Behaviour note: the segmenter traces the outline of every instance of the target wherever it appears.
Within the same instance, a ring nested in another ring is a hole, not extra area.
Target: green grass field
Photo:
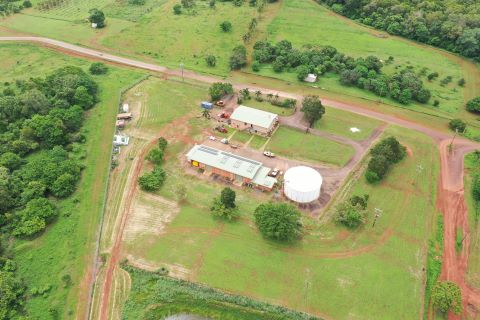
[[[466,156],[465,161],[465,176],[464,180],[465,186],[465,198],[469,212],[469,223],[471,236],[470,249],[470,254],[468,264],[467,278],[470,283],[476,287],[480,286],[480,255],[479,251],[480,243],[480,229],[478,221],[479,207],[480,204],[475,204],[471,191],[472,183],[472,176],[476,174],[480,174],[480,167],[478,164],[475,156],[473,153]]]
[[[255,135],[253,139],[251,141],[249,145],[250,148],[257,149],[257,150],[264,146],[267,141],[267,138],[262,137],[257,135]]]
[[[140,73],[110,67],[107,75],[94,78],[99,82],[100,92],[99,97],[101,101],[90,112],[83,129],[87,139],[85,146],[86,157],[85,166],[77,192],[70,198],[56,203],[60,209],[60,216],[43,234],[31,241],[14,241],[14,258],[18,265],[18,273],[24,279],[28,289],[52,287],[45,295],[28,297],[25,309],[33,319],[47,319],[51,317],[49,308],[56,309],[61,319],[75,319],[78,305],[85,308],[87,288],[82,279],[94,253],[94,245],[100,220],[105,192],[105,185],[108,174],[110,149],[118,103],[117,99],[120,89],[141,76]],[[87,69],[90,62],[65,56],[46,49],[30,45],[0,44],[0,56],[1,82],[28,78],[34,76],[43,76],[54,69],[67,65],[75,65]],[[64,287],[61,277],[68,274],[72,277],[73,287]]]
[[[286,127],[279,127],[272,137],[266,148],[271,151],[280,155],[290,158],[314,162],[320,162],[337,166],[343,166],[350,160],[354,153],[353,148],[327,139]]]
[[[238,142],[242,144],[244,144],[249,141],[252,137],[253,135],[248,133],[248,132],[243,131],[239,131],[237,130],[231,139],[234,142]]]
[[[382,122],[377,120],[339,109],[326,107],[326,114],[315,124],[315,128],[324,131],[337,135],[346,137],[355,140],[364,140],[370,137],[375,129],[382,125]],[[360,129],[360,132],[353,132],[349,129],[354,127]]]
[[[216,220],[210,216],[209,210],[213,197],[218,196],[224,184],[202,179],[194,175],[186,174],[180,160],[188,147],[182,142],[172,142],[167,149],[167,160],[164,166],[168,176],[166,184],[158,193],[162,198],[176,202],[176,185],[184,185],[187,189],[187,200],[179,205],[179,210],[160,235],[140,235],[124,245],[125,253],[159,267],[164,266],[171,270],[171,274],[236,294],[246,295],[260,300],[335,319],[412,319],[420,317],[423,304],[423,270],[427,247],[426,242],[435,219],[435,206],[436,174],[439,169],[437,148],[428,137],[395,127],[387,127],[385,135],[393,135],[412,150],[412,155],[393,167],[384,181],[374,186],[367,184],[362,176],[352,179],[338,196],[337,202],[346,195],[368,193],[370,197],[367,224],[354,233],[332,223],[321,223],[305,216],[302,221],[308,228],[302,240],[290,246],[264,240],[253,225],[252,214],[258,204],[272,199],[272,194],[236,188],[238,206],[242,216],[239,221],[230,223]],[[154,307],[160,316],[165,309],[150,300],[153,294],[143,286],[134,285],[130,296],[138,302],[128,301],[127,306],[141,301],[144,310]],[[195,118],[187,122],[194,137],[206,125],[207,120]],[[372,229],[374,207],[384,212]],[[157,89],[173,96],[172,88],[167,89],[161,85]],[[174,89],[186,92],[191,91],[189,87],[179,85]],[[157,207],[153,212],[161,219],[163,207]],[[129,309],[129,315],[137,314],[138,308]],[[194,109],[184,109],[186,113],[195,113]],[[425,169],[417,173],[419,164]],[[161,127],[161,119],[157,119]]]

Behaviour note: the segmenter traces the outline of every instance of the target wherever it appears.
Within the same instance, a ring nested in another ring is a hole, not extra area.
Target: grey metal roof
[[[278,115],[273,113],[261,110],[240,105],[234,111],[230,117],[232,119],[238,121],[255,125],[264,128],[270,128],[274,121],[278,120]]]
[[[206,165],[220,169],[252,180],[262,166],[262,163],[227,152],[216,149],[203,145],[195,145],[186,155],[189,160],[197,161]]]
[[[277,179],[273,177],[268,176],[268,175],[271,170],[270,168],[261,166],[263,167],[257,172],[257,173],[253,179],[252,182],[258,185],[260,185],[268,188],[272,188],[277,181]]]

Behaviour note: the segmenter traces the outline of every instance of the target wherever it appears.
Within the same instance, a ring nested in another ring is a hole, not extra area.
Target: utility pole
[[[381,215],[384,212],[379,208],[375,208],[374,211],[375,211],[374,220],[372,225],[372,229],[375,225],[377,220]]]
[[[182,61],[180,64],[182,78],[182,82],[184,82],[184,64]]]

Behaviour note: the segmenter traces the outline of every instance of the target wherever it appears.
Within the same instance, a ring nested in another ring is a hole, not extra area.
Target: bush
[[[32,6],[32,4],[30,0],[27,0],[23,1],[23,7],[26,8],[31,8]]]
[[[245,46],[241,45],[239,45],[233,49],[233,52],[230,58],[230,63],[229,61],[230,69],[233,70],[238,70],[245,66],[246,66],[247,60],[246,54],[246,50]]]
[[[151,191],[150,192],[159,190],[163,184],[166,178],[166,174],[164,170],[163,169],[159,167],[155,167],[153,171],[149,173],[147,173],[143,175],[139,178],[139,184],[142,190],[149,191]]]
[[[224,32],[230,32],[232,28],[232,26],[231,22],[227,21],[223,21],[220,25],[221,30]]]
[[[158,147],[160,150],[164,152],[165,151],[168,144],[168,142],[165,138],[161,137],[160,137],[157,142]]]
[[[449,311],[451,311],[456,314],[460,314],[462,310],[462,295],[461,290],[457,284],[449,281],[439,281],[433,289],[432,294],[432,301],[435,308],[441,312],[445,314]]]
[[[98,75],[107,73],[108,69],[106,65],[103,63],[99,62],[95,62],[90,65],[89,71],[91,74]]]
[[[480,174],[477,174],[473,176],[472,187],[472,195],[475,201],[480,202]]]
[[[236,206],[235,202],[236,196],[236,194],[231,188],[227,187],[222,190],[220,200],[223,205],[227,208],[235,208]]]
[[[133,5],[144,5],[146,2],[146,0],[128,0],[128,4]]]
[[[299,237],[302,231],[302,226],[300,222],[300,213],[296,208],[289,204],[283,203],[276,204],[272,203],[262,204],[255,209],[254,217],[256,225],[264,237],[275,240],[284,241],[291,241]]]
[[[220,100],[223,96],[230,94],[233,94],[233,87],[230,83],[226,83],[216,82],[218,83],[213,83],[211,87],[209,88],[209,92],[212,101],[216,101]]]
[[[163,151],[158,148],[154,148],[156,149],[151,149],[146,158],[148,160],[154,164],[156,165],[160,165],[163,163],[164,153]]]
[[[239,212],[237,208],[235,207],[229,207],[225,206],[221,199],[217,198],[215,198],[211,208],[211,212],[214,217],[224,219],[231,221],[237,219],[239,216]]]
[[[90,13],[89,20],[91,23],[95,23],[97,26],[97,28],[103,28],[105,25],[105,16],[103,12],[103,11],[100,10],[95,8],[90,10],[89,11],[89,15]]]
[[[213,55],[207,55],[205,59],[206,63],[209,67],[215,67],[216,63],[216,57]]]
[[[467,102],[466,107],[467,110],[471,112],[480,113],[480,97],[477,97]]]
[[[335,221],[344,225],[349,228],[356,228],[365,222],[365,211],[360,204],[353,205],[350,200],[342,202],[336,209]]]
[[[173,6],[173,11],[175,15],[180,15],[182,12],[182,6],[179,4],[177,4]]]
[[[433,103],[434,108],[435,107],[438,107],[440,105],[440,101],[436,99],[435,99]]]
[[[378,182],[383,179],[392,164],[397,163],[405,157],[406,153],[406,148],[399,143],[396,138],[392,137],[388,137],[379,142],[376,146],[372,148],[371,153],[372,156],[368,164],[367,169],[365,176],[369,183],[374,183]]]
[[[260,62],[259,62],[255,60],[252,64],[252,71],[256,72],[260,71],[260,66],[261,66]]]
[[[459,119],[452,119],[449,123],[449,128],[454,131],[459,131],[457,132],[462,133],[464,132],[466,128],[466,124],[463,120]]]

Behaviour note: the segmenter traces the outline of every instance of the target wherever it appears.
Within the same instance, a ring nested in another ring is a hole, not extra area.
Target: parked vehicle
[[[219,118],[225,119],[229,119],[230,118],[230,114],[225,112],[223,112],[217,115]]]
[[[213,136],[209,136],[208,139],[212,141],[215,141],[217,139]]]
[[[223,133],[228,133],[228,130],[223,126],[219,126],[215,127],[215,130],[220,132]]]
[[[275,168],[267,175],[273,177],[277,177],[279,173],[279,169]]]
[[[229,143],[228,139],[224,138],[219,141],[224,144],[229,144]]]
[[[264,151],[263,154],[265,156],[270,158],[274,158],[275,156],[276,155],[272,152],[268,151]]]
[[[230,144],[230,147],[234,149],[240,148],[239,147],[239,146],[235,144]]]
[[[213,104],[209,102],[205,102],[205,101],[201,103],[201,107],[204,109],[211,110],[213,108]]]
[[[224,107],[225,106],[225,102],[222,100],[218,100],[220,101],[216,101],[215,104],[216,105],[220,107]]]

